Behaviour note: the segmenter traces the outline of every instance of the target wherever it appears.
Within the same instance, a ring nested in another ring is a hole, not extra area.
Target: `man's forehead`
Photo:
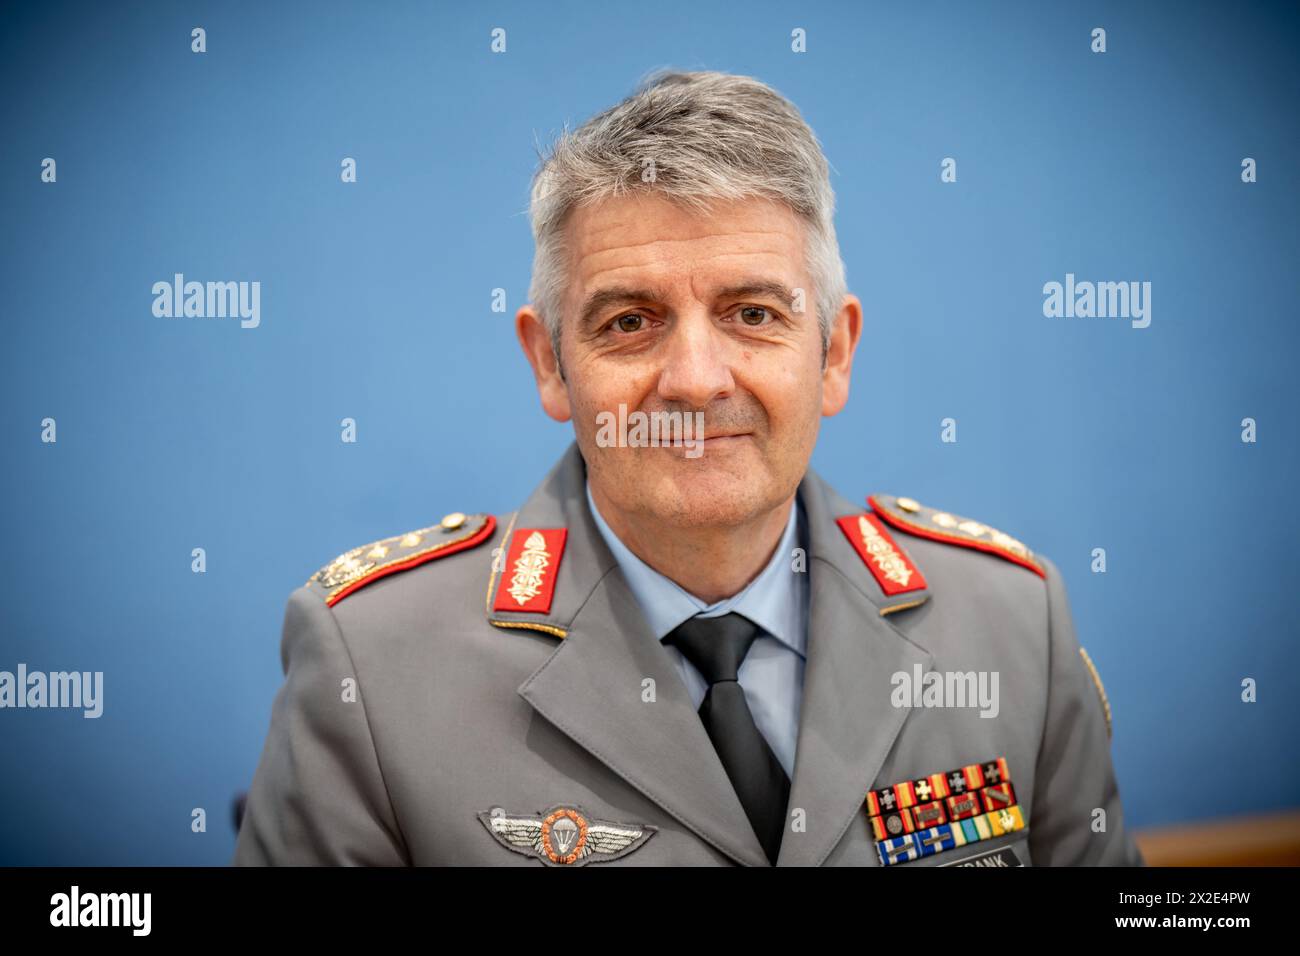
[[[655,197],[620,197],[577,209],[567,222],[572,291],[583,295],[608,286],[668,287],[691,275],[704,292],[718,293],[738,284],[752,286],[764,281],[789,287],[798,284],[804,272],[804,225],[797,215],[785,205],[762,199],[714,202],[708,210],[697,210]]]

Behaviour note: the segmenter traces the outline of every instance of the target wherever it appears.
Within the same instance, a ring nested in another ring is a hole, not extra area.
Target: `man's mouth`
[[[748,432],[709,434],[701,438],[693,437],[665,445],[673,455],[695,458],[710,452],[724,452],[741,446],[748,440],[753,439],[753,434]]]

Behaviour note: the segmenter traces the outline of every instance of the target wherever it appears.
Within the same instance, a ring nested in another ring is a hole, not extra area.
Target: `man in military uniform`
[[[1125,825],[1109,752],[1110,716],[1099,678],[1077,640],[1057,567],[1002,531],[901,496],[842,497],[808,467],[821,419],[843,409],[862,325],[861,306],[844,288],[825,158],[796,109],[771,89],[745,76],[663,74],[557,143],[535,179],[531,210],[537,251],[530,300],[515,319],[547,415],[573,424],[575,441],[518,511],[502,515],[451,513],[436,524],[349,550],[289,598],[280,653],[286,675],[248,800],[234,860],[241,864],[708,865],[1012,865],[1141,864]]]

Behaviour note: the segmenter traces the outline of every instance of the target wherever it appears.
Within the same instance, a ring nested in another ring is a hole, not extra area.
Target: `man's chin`
[[[751,520],[763,507],[769,472],[754,448],[743,454],[721,452],[690,457],[683,456],[681,449],[655,449],[657,460],[643,461],[638,482],[647,492],[643,505],[665,523],[678,526],[735,525]]]

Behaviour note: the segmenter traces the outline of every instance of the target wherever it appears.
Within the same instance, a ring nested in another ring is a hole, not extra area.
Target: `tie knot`
[[[738,671],[759,631],[756,624],[735,612],[717,617],[692,617],[681,624],[665,638],[665,643],[675,645],[710,685],[723,681],[737,681]]]

